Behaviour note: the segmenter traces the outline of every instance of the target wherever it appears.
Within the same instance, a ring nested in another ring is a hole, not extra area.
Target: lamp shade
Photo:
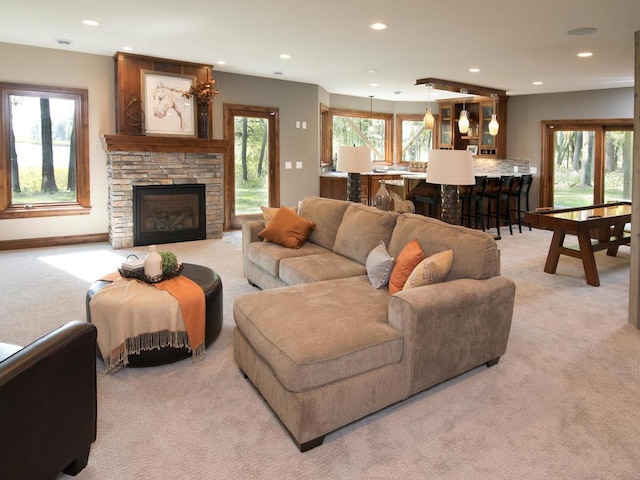
[[[371,171],[371,151],[369,147],[341,146],[339,148],[336,170],[338,171],[352,173],[363,173]]]
[[[426,180],[428,183],[444,185],[475,185],[475,178],[473,170],[473,158],[470,151],[462,150],[430,150],[428,163]]]

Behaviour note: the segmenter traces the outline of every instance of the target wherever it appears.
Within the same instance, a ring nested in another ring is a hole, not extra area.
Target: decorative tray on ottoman
[[[121,276],[127,278],[131,278],[143,281],[143,282],[151,284],[160,282],[177,276],[181,273],[183,266],[181,261],[173,272],[163,272],[163,274],[156,276],[149,276],[144,274],[144,260],[137,259],[130,261],[127,257],[127,261],[122,264],[118,270]]]

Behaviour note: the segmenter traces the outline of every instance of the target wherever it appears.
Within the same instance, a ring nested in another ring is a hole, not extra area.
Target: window
[[[612,119],[610,120],[583,120],[543,122],[544,131],[543,142],[543,171],[541,177],[541,206],[552,206],[556,208],[584,206],[618,200],[631,200],[633,125],[632,119]]]
[[[367,146],[372,150],[372,162],[382,162],[393,163],[393,114],[333,109],[321,109],[322,119],[321,123],[322,129],[322,163],[328,165],[335,164],[340,146]]]
[[[396,130],[397,134],[396,143],[398,150],[396,153],[396,158],[398,162],[427,162],[428,152],[432,147],[433,135],[433,131],[425,129],[422,115],[413,115],[397,115],[396,120]]]
[[[634,132],[631,130],[622,130],[615,128],[605,130],[604,199],[605,202],[620,200],[631,201],[632,160],[633,138]]]
[[[280,205],[279,160],[279,112],[277,108],[255,106],[224,104],[225,138],[230,141],[230,152],[225,157],[225,228],[240,228],[244,222],[262,217],[260,206],[276,207]]]
[[[88,134],[88,90],[0,83],[0,218],[14,218],[82,214],[90,211],[89,181]]]

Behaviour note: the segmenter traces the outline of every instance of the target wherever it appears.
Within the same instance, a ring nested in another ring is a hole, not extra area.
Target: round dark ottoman
[[[206,316],[205,323],[205,347],[210,346],[217,338],[222,328],[223,320],[223,288],[221,280],[218,274],[210,268],[193,264],[183,263],[182,275],[198,284],[203,290],[205,297]],[[138,354],[129,354],[128,358],[130,367],[144,367],[155,366],[175,362],[192,356],[191,352],[185,347],[180,348],[164,347],[162,348],[142,351]],[[89,304],[94,294],[110,282],[99,280],[92,283],[86,295],[86,309],[87,321],[91,323],[91,317]]]

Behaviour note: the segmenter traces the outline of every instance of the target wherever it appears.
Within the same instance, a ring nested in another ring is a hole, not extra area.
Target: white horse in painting
[[[170,110],[173,110],[180,120],[180,130],[185,131],[190,130],[191,114],[188,107],[191,105],[191,100],[187,99],[182,96],[184,92],[170,87],[166,87],[161,83],[157,85],[153,95],[153,111],[156,118],[163,119],[167,114],[171,115]]]

